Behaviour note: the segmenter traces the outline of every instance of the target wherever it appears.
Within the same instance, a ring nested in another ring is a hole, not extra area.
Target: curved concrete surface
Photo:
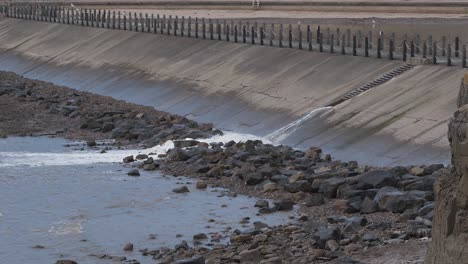
[[[0,23],[0,70],[10,70],[23,75],[142,104],[189,117],[199,121],[212,122],[223,129],[265,136],[302,117],[309,117],[284,131],[281,136],[272,138],[297,147],[321,146],[337,158],[378,165],[438,162],[448,162],[450,157],[446,134],[446,122],[454,110],[461,69],[443,67],[419,66],[383,85],[330,109],[319,110],[319,114],[308,114],[313,110],[327,105],[335,99],[389,71],[403,64],[400,62],[258,46],[130,32],[9,19],[2,19]]]

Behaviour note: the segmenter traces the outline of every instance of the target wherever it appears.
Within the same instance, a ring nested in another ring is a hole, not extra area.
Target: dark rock
[[[396,170],[373,170],[375,171],[370,171],[363,174],[360,178],[358,184],[358,188],[362,189],[381,188],[387,186],[397,187],[399,180],[402,175],[400,171]]]
[[[368,221],[367,220],[365,217],[359,216],[355,216],[353,217],[347,218],[345,222],[346,222],[344,229],[343,227],[343,232],[348,233],[355,233],[359,232],[362,228],[362,227],[366,225]]]
[[[312,191],[312,187],[310,183],[309,182],[305,180],[300,180],[302,181],[298,181],[284,185],[284,189],[289,192],[293,193],[302,192],[310,192]]]
[[[197,182],[196,184],[196,188],[199,189],[206,189],[207,187],[207,183],[203,182]]]
[[[201,142],[194,140],[176,140],[174,141],[173,141],[175,149],[176,148],[184,148],[196,146]]]
[[[366,214],[373,213],[377,211],[378,210],[378,206],[376,202],[373,200],[367,197],[366,197],[361,204],[360,212]]]
[[[174,188],[172,191],[175,193],[185,193],[190,192],[187,186],[181,186],[183,187]]]
[[[208,238],[206,234],[202,233],[198,233],[200,234],[195,234],[193,237],[194,240],[204,240]]]
[[[415,208],[419,209],[424,203],[424,199],[417,195],[412,193],[400,191],[392,187],[383,187],[377,194],[374,200],[377,203],[380,210],[392,212],[397,213],[401,213],[410,208]]]
[[[338,227],[333,227],[329,228],[321,228],[314,234],[313,238],[317,243],[317,245],[321,248],[325,248],[325,246],[326,242],[330,240],[334,240],[338,241],[341,237],[341,233]]]
[[[295,202],[289,201],[279,201],[281,202],[276,202],[274,203],[274,207],[279,211],[288,211],[293,209],[294,203]]]
[[[174,149],[170,149],[167,153],[167,160],[170,161],[185,161],[189,159],[190,157],[191,156],[187,154],[187,152],[179,148],[172,148]]]
[[[205,264],[205,260],[203,256],[195,256],[191,258],[178,260],[173,263],[174,264]]]
[[[344,178],[329,178],[331,179],[326,179],[322,181],[319,187],[318,191],[328,198],[336,198],[337,190],[339,186],[345,184],[348,180]]]
[[[89,141],[88,139],[86,143],[88,147],[93,147],[97,145],[95,140],[91,139]]]
[[[306,199],[305,206],[310,207],[322,205],[324,203],[324,199],[322,194],[318,193],[314,193],[316,194],[312,194],[307,200]]]
[[[148,158],[149,157],[145,154],[138,154],[135,158],[138,160],[143,160]]]
[[[276,175],[272,176],[270,180],[273,182],[278,183],[276,184],[284,185],[288,183],[288,177],[284,175]]]
[[[255,205],[255,207],[264,208],[268,208],[269,206],[269,202],[266,200],[258,200]]]
[[[263,176],[261,174],[257,173],[249,173],[245,175],[244,174],[244,178],[246,185],[255,185],[261,183],[263,180]]]
[[[431,213],[432,211],[433,213],[434,208],[434,204],[432,203],[430,203],[426,205],[419,209],[418,214],[420,216],[425,216]]]
[[[134,156],[132,155],[130,156],[128,156],[123,159],[124,164],[125,163],[129,163],[135,161],[134,158]]]
[[[101,130],[102,133],[106,133],[112,131],[114,128],[114,124],[110,122],[107,122],[103,124]]]
[[[176,251],[183,250],[188,250],[189,248],[188,244],[185,240],[183,241],[179,244],[178,244],[174,247]]]
[[[372,232],[367,232],[363,235],[362,239],[363,241],[370,242],[379,240],[379,238],[376,233]]]
[[[424,174],[426,175],[430,175],[439,170],[444,168],[444,165],[442,164],[434,164],[430,165],[424,168]]]
[[[134,247],[135,246],[131,243],[127,243],[123,248],[124,251],[133,251]]]
[[[139,169],[134,169],[130,170],[127,174],[130,176],[140,176],[140,174],[138,170]]]
[[[58,260],[54,263],[57,264],[79,264],[75,261],[71,260]]]

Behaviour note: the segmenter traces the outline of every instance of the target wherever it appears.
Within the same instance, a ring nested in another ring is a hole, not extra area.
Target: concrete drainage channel
[[[346,94],[342,97],[326,106],[330,107],[333,107],[350,99],[370,90],[374,88],[384,84],[396,77],[406,72],[414,67],[415,66],[410,64],[406,64],[404,65],[399,67],[379,77],[371,82],[364,85]]]

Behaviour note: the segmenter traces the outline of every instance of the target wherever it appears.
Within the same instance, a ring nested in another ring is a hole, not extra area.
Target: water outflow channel
[[[143,263],[156,263],[149,257],[143,257],[138,250],[148,248],[171,247],[185,240],[191,244],[193,235],[202,232],[208,234],[214,233],[227,234],[226,230],[230,228],[243,230],[251,227],[255,221],[261,221],[271,225],[285,223],[291,213],[279,213],[256,216],[255,199],[244,196],[231,197],[225,194],[225,190],[216,188],[197,190],[194,185],[194,181],[187,178],[166,176],[156,172],[142,172],[140,177],[131,177],[126,174],[129,169],[117,163],[127,154],[135,154],[139,151],[112,150],[104,154],[79,147],[65,147],[69,142],[61,139],[41,138],[8,138],[0,140],[0,263],[19,263],[26,264],[53,263],[58,259],[73,259],[80,263],[109,263],[109,260],[102,260],[89,255],[96,254],[106,254],[116,256],[125,256],[129,259],[136,259]],[[185,183],[192,192],[184,194],[173,193],[172,189],[180,186]],[[130,253],[123,251],[123,246],[130,242],[135,245],[135,250]],[[243,217],[250,217],[250,224],[243,226],[240,222]],[[163,151],[166,146],[151,149],[151,151]],[[154,234],[157,239],[149,239],[150,234]],[[35,245],[42,245],[42,249],[34,248]],[[220,242],[228,243],[228,237]]]

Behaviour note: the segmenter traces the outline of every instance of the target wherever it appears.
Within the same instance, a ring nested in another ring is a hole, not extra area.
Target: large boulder
[[[397,213],[403,213],[405,210],[413,208],[419,209],[424,204],[425,200],[418,195],[410,192],[399,191],[398,189],[391,187],[385,187],[380,189],[376,196],[375,195],[374,201],[378,206],[380,210],[392,212]]]
[[[367,172],[361,175],[358,184],[358,188],[363,189],[381,188],[386,186],[397,187],[402,175],[406,173],[403,170],[394,168],[389,170],[376,170]]]

